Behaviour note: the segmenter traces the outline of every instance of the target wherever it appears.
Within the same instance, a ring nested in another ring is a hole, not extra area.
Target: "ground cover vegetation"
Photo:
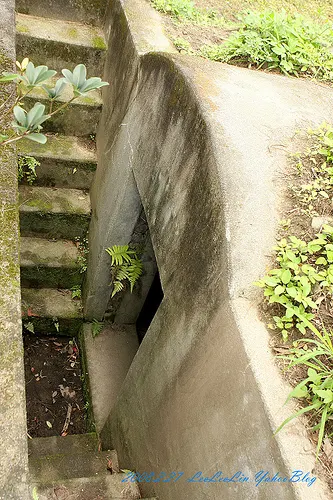
[[[301,402],[300,409],[283,422],[277,431],[281,430],[290,420],[307,412],[317,447],[317,457],[333,450],[330,439],[333,435],[332,417],[333,413],[333,308],[332,304],[333,284],[333,225],[332,210],[333,188],[333,127],[325,123],[320,128],[298,134],[303,145],[301,151],[291,155],[291,172],[288,177],[285,208],[279,235],[271,265],[266,275],[255,284],[263,289],[264,295],[263,315],[268,326],[275,335],[275,346],[285,370],[291,371],[290,381],[295,385],[288,399],[295,398]]]
[[[325,16],[329,11],[326,4],[314,10],[313,5],[300,9],[302,13],[315,15],[315,19],[297,13],[297,3],[289,5],[285,11],[280,5],[276,8],[274,2],[265,4],[267,8],[263,10],[253,10],[260,6],[260,2],[243,2],[238,5],[242,10],[230,12],[222,2],[208,2],[212,7],[199,7],[190,0],[151,0],[154,7],[161,12],[170,16],[173,29],[168,30],[177,49],[183,53],[200,56],[216,61],[279,72],[289,75],[315,78],[329,82],[333,82],[333,32],[331,19]],[[248,5],[250,9],[244,10]],[[166,25],[170,28],[170,22]]]

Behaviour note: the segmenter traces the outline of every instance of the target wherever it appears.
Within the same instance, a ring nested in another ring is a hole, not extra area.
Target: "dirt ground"
[[[161,14],[164,21],[165,29],[166,33],[172,40],[176,38],[182,38],[189,42],[194,50],[197,50],[205,44],[221,44],[230,34],[235,29],[239,14],[247,10],[260,10],[271,9],[279,11],[283,8],[288,12],[293,13],[300,13],[305,16],[313,19],[319,21],[333,20],[333,0],[311,0],[309,1],[301,0],[236,0],[232,1],[220,0],[197,0],[193,2],[199,9],[205,9],[214,10],[224,18],[226,22],[225,26],[220,27],[196,25],[188,21],[179,21],[165,14]]]
[[[64,337],[41,337],[24,335],[25,361],[26,395],[27,405],[27,419],[28,433],[30,437],[43,437],[82,433],[86,433],[85,407],[81,377],[81,368],[78,347],[74,341]]]

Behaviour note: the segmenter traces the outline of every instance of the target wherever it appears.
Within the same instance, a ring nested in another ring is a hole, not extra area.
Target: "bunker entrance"
[[[163,299],[163,292],[160,279],[158,270],[155,274],[152,284],[148,293],[145,301],[136,322],[136,326],[139,343],[141,343],[156,313]]]

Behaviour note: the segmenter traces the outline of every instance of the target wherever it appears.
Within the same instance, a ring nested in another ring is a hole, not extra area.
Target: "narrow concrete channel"
[[[18,156],[33,156],[40,164],[35,182],[31,185],[23,177],[19,186],[20,209],[22,318],[24,338],[29,458],[29,469],[32,480],[31,489],[36,488],[39,500],[51,498],[60,491],[81,500],[119,498],[141,498],[137,484],[125,485],[121,483],[124,474],[120,474],[115,450],[102,450],[98,440],[88,383],[88,368],[84,342],[86,337],[92,360],[96,359],[99,366],[103,355],[92,341],[91,324],[84,325],[81,292],[86,264],[87,234],[91,213],[89,191],[97,162],[95,136],[102,107],[102,98],[99,91],[93,91],[86,97],[79,98],[69,105],[66,111],[48,122],[43,131],[48,133],[48,142],[44,145],[22,140],[18,148]],[[103,32],[99,26],[102,7],[91,9],[76,1],[70,6],[61,2],[49,2],[49,9],[37,1],[17,2],[17,60],[27,57],[36,65],[44,64],[58,72],[51,82],[53,86],[64,68],[72,69],[79,63],[86,64],[88,76],[102,77],[106,46]],[[118,377],[111,381],[111,394],[126,372],[138,346],[136,331],[134,326],[130,332],[125,327],[126,341],[122,351],[129,353],[119,359]],[[39,91],[33,91],[25,101],[29,107],[45,100]],[[59,106],[71,99],[72,95],[66,91],[54,105]],[[114,340],[107,327],[100,338]],[[110,358],[104,356],[104,366],[110,365]],[[104,353],[111,354],[105,347],[105,340],[101,347]],[[127,344],[130,334],[132,339],[130,349]],[[119,328],[115,338],[119,345]],[[104,384],[99,377],[97,385]]]

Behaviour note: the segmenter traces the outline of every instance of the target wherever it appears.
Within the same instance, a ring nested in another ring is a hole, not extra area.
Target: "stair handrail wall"
[[[0,286],[0,392],[0,500],[26,500],[30,497],[28,491],[28,461],[24,372],[21,316],[19,249],[19,217],[16,148],[11,145],[0,149],[1,168],[0,181]],[[15,70],[15,0],[0,0],[0,72]],[[5,93],[13,91],[7,85],[0,97],[4,99],[9,98],[6,105],[10,107],[14,103],[15,95],[10,96]],[[1,126],[10,126],[13,117],[9,116],[6,120],[2,120]]]

